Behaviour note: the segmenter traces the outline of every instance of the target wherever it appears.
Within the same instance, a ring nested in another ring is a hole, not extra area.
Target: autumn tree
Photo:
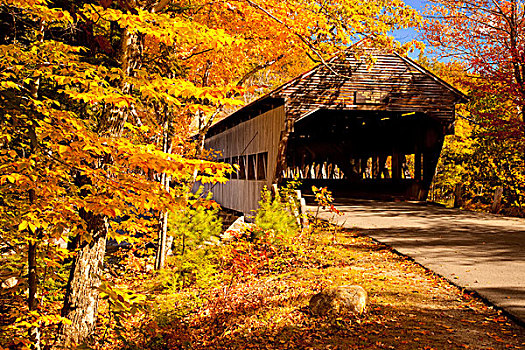
[[[523,200],[525,157],[525,128],[524,117],[525,95],[525,41],[525,3],[516,0],[506,1],[461,1],[436,0],[428,13],[429,19],[425,24],[424,37],[442,57],[458,60],[465,64],[465,73],[461,82],[467,89],[470,100],[468,112],[473,122],[473,135],[476,139],[481,169],[476,171],[487,187],[492,189],[497,186],[503,186],[509,196],[509,205],[521,207]]]
[[[506,121],[511,137],[523,137],[524,130],[523,107],[525,103],[525,57],[524,53],[525,25],[525,4],[520,0],[502,1],[460,1],[436,0],[429,13],[430,19],[425,25],[424,37],[439,51],[442,57],[454,58],[468,63],[467,69],[470,74],[471,86],[476,86],[471,93],[491,94],[503,104],[513,104],[516,108],[510,108],[505,116],[500,116]],[[522,135],[513,134],[519,130]],[[499,122],[493,118],[494,124]]]
[[[187,9],[186,14],[195,21],[203,23],[212,28],[220,29],[236,38],[236,45],[206,52],[195,50],[188,57],[187,64],[198,68],[190,71],[188,76],[194,84],[211,85],[231,84],[238,86],[258,88],[259,94],[298,75],[318,63],[325,63],[327,58],[344,50],[361,40],[368,39],[371,44],[390,49],[396,49],[404,53],[413,47],[414,41],[403,45],[394,41],[389,34],[392,30],[418,25],[420,17],[417,12],[400,1],[373,1],[366,4],[356,0],[309,2],[291,0],[276,2],[244,0],[224,2],[212,1],[193,1],[185,3]],[[200,126],[200,144],[202,148],[204,134],[216,117],[223,116],[215,110],[199,115],[197,121]],[[261,79],[262,72],[266,75],[270,79]]]
[[[151,222],[140,220],[138,215],[147,215],[153,211],[164,211],[179,204],[177,200],[147,174],[151,172],[167,174],[180,184],[197,170],[213,175],[203,179],[220,180],[224,167],[164,153],[154,142],[160,124],[155,108],[159,103],[164,107],[163,112],[185,114],[176,110],[199,109],[198,98],[207,93],[224,105],[226,89],[199,89],[189,82],[173,75],[168,77],[142,67],[144,45],[149,44],[150,54],[163,45],[184,45],[189,40],[213,46],[223,44],[230,39],[214,31],[155,13],[160,8],[111,8],[108,4],[63,2],[59,3],[14,1],[2,4],[3,25],[9,28],[2,41],[0,106],[2,154],[2,167],[0,181],[2,188],[2,239],[12,250],[27,256],[28,273],[19,273],[18,289],[29,288],[28,306],[30,318],[21,318],[19,327],[29,326],[33,343],[39,346],[38,326],[62,321],[60,342],[67,346],[84,341],[92,331],[96,321],[99,284],[107,236],[121,240],[120,233],[152,232]],[[49,278],[53,274],[41,273],[43,265],[55,266],[65,259],[53,242],[60,239],[69,240],[73,253],[71,271],[67,285],[61,315],[50,322],[45,311],[38,306],[45,301],[45,296],[37,292],[40,278]],[[181,28],[180,39],[170,30],[177,26]],[[118,217],[130,218],[119,223],[113,220]],[[16,323],[10,328],[16,333]]]

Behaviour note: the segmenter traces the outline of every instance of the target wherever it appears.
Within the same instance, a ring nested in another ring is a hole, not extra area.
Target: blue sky
[[[401,42],[406,42],[416,38],[418,33],[413,29],[408,29],[404,30],[399,30],[394,32],[393,34],[396,39]],[[415,9],[421,13],[425,7],[429,2],[426,0],[403,0],[406,4]],[[408,54],[411,58],[415,59],[419,56],[419,51]]]

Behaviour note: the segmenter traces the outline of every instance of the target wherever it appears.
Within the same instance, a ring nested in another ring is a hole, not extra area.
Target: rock
[[[244,216],[240,216],[242,217],[237,218],[230,226],[220,237],[221,241],[225,242],[229,242],[230,241],[236,237],[238,237],[250,227],[254,225],[246,222]]]
[[[367,301],[367,293],[363,287],[356,285],[343,285],[326,289],[312,297],[309,303],[310,311],[315,315],[335,315],[347,313],[361,314],[361,313],[365,312]]]

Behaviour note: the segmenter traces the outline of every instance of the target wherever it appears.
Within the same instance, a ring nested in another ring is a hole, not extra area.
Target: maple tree
[[[524,4],[521,0],[489,1],[484,0],[464,1],[439,0],[434,2],[428,14],[430,18],[424,25],[424,38],[438,50],[445,57],[458,59],[468,64],[467,69],[476,76],[474,81],[482,91],[496,95],[515,104],[518,108],[518,116],[523,124],[523,106],[525,102],[525,57],[523,53],[525,24],[524,26],[525,10]]]
[[[135,243],[159,238],[158,266],[162,267],[167,212],[186,203],[186,196],[193,181],[224,181],[229,166],[196,158],[187,140],[196,121],[200,121],[201,135],[224,107],[242,104],[238,99],[252,76],[269,67],[286,78],[286,72],[295,72],[303,62],[297,60],[298,54],[307,53],[315,60],[321,61],[358,40],[368,38],[376,44],[404,51],[411,47],[398,45],[387,34],[393,29],[417,24],[419,15],[400,1],[381,1],[365,4],[355,1],[312,2],[284,1],[260,4],[250,0],[229,2],[131,1],[3,0],[0,4],[0,194],[0,221],[2,245],[8,252],[1,276],[15,278],[15,284],[9,290],[11,301],[6,307],[14,323],[5,325],[11,344],[39,348],[41,344],[61,344],[67,346],[88,341],[96,322],[99,290],[112,294],[101,281],[107,238]],[[67,284],[57,272],[65,263]],[[54,243],[68,241],[68,250]],[[52,331],[60,323],[59,335]],[[28,293],[27,302],[23,301],[25,289]]]
[[[464,66],[462,75],[456,77],[456,82],[463,86],[470,99],[467,110],[460,113],[469,119],[469,136],[472,140],[468,162],[468,171],[471,181],[472,196],[490,197],[496,187],[501,186],[505,189],[506,199],[509,206],[522,207],[525,184],[524,172],[525,168],[525,126],[524,117],[525,95],[525,82],[524,29],[525,13],[524,3],[518,0],[502,1],[459,1],[437,0],[428,12],[429,20],[424,23],[424,37],[442,57],[459,61]]]

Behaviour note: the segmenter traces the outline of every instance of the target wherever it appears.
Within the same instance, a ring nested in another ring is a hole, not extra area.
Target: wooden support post
[[[345,161],[343,160],[338,166],[340,175],[341,175],[341,171],[343,176],[339,178],[346,179],[351,179],[352,177],[353,168],[352,165],[352,160]]]
[[[400,155],[398,151],[396,150],[394,150],[392,154],[392,179],[393,179],[397,180],[401,178],[401,172]]]
[[[422,169],[423,167],[423,172],[422,177],[424,182],[429,185],[432,181],[435,169],[435,167],[433,159],[433,154],[429,151],[423,153],[423,164]]]
[[[380,164],[379,157],[377,156],[373,156],[372,159],[372,178],[375,179],[379,179],[380,177]]]
[[[496,213],[500,210],[501,206],[502,199],[503,193],[503,187],[499,186],[500,187],[496,187],[491,210],[492,213]]]
[[[417,180],[422,180],[422,163],[421,156],[422,156],[421,152],[417,152],[416,150],[415,154],[414,167],[414,179]]]
[[[278,185],[274,183],[273,185],[272,183],[272,193],[275,199],[279,194]]]
[[[457,183],[455,186],[454,195],[454,208],[459,208],[461,207],[463,203],[462,196],[462,187],[461,183]]]
[[[407,164],[406,155],[404,154],[400,154],[400,160],[401,170],[401,174],[403,179],[407,179],[410,178],[410,172]]]
[[[303,198],[300,190],[296,190],[297,202],[297,209],[298,215],[297,217],[299,226],[303,229],[306,229],[308,226],[308,218],[306,210],[306,203],[304,198]]]
[[[299,190],[295,190],[296,198],[294,198],[291,196],[287,199],[289,202],[290,207],[292,212],[292,214],[295,218],[298,225],[298,226],[302,228],[301,211],[300,201],[301,197],[301,191]]]
[[[367,158],[361,158],[360,161],[360,178],[362,179],[366,178],[367,162]]]
[[[353,178],[351,179],[359,178],[360,170],[359,164],[359,160],[358,158],[354,158],[350,160],[351,168],[351,172],[352,173],[348,174],[348,178]]]
[[[379,159],[380,173],[382,173],[384,179],[389,179],[390,177],[390,175],[386,166],[387,157],[385,156],[380,156]]]

